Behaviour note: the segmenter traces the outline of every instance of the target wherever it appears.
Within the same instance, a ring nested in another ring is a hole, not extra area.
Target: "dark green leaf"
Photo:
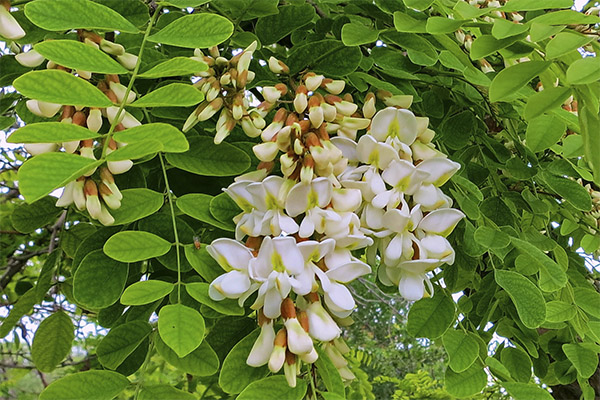
[[[592,207],[592,203],[590,195],[588,191],[575,181],[544,171],[542,174],[544,180],[551,190],[555,192],[561,196],[577,209],[583,211],[590,211]]]
[[[71,400],[75,399],[98,400],[111,400],[124,390],[130,383],[128,379],[117,372],[98,370],[89,370],[91,371],[80,372],[68,375],[53,382],[44,389],[39,398],[41,400]]]
[[[226,393],[236,394],[241,392],[250,384],[266,376],[269,372],[266,366],[255,368],[246,364],[246,360],[260,332],[260,329],[256,329],[237,343],[231,350],[225,359],[222,366],[219,377],[219,384]]]
[[[258,37],[263,45],[271,44],[276,42],[288,35],[295,30],[303,26],[312,21],[315,16],[315,9],[309,4],[302,4],[300,5],[292,5],[279,7],[279,13],[275,15],[271,15],[263,17],[258,20],[254,29],[254,32]]]
[[[152,331],[152,327],[148,322],[142,321],[131,321],[111,329],[105,337],[100,342],[97,347],[96,353],[101,364],[105,367],[113,370],[123,363],[124,361],[142,342]]]
[[[16,207],[10,217],[13,227],[18,231],[24,233],[30,233],[55,221],[61,210],[54,205],[57,200],[53,197],[47,196],[31,204],[21,204]]]
[[[445,384],[447,392],[450,394],[457,397],[465,397],[474,395],[480,392],[487,385],[487,375],[483,369],[478,363],[474,363],[465,371],[458,373],[454,372],[451,368],[447,368],[445,374]]]
[[[207,342],[203,341],[200,346],[184,357],[178,357],[176,353],[168,346],[164,343],[160,337],[156,337],[156,347],[159,354],[170,364],[182,371],[197,376],[210,376],[217,372],[219,365],[219,360],[217,355]]]
[[[74,337],[74,326],[69,316],[64,311],[58,311],[42,321],[36,331],[32,345],[31,352],[32,359],[37,369],[43,372],[52,372],[62,360],[70,353],[72,344]]]

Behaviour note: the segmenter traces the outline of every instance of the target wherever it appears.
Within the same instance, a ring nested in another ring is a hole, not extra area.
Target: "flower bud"
[[[59,198],[56,203],[56,207],[66,207],[73,203],[73,189],[75,185],[76,181],[71,181],[64,187],[63,192]]]
[[[236,94],[236,95],[233,100],[232,115],[235,120],[239,120],[243,117],[244,109],[243,93],[239,92],[241,93]]]
[[[113,194],[118,200],[122,200],[123,197],[114,180],[113,176],[107,167],[103,167],[101,168],[100,169],[100,177],[102,181],[102,183],[108,187]]]
[[[252,138],[257,137],[261,135],[262,131],[256,127],[253,123],[251,118],[248,116],[244,116],[241,121],[240,123],[243,130],[246,135]]]
[[[274,347],[272,352],[269,358],[268,365],[269,370],[274,373],[278,372],[282,368],[284,363],[286,359],[287,334],[285,329],[280,329],[277,334],[274,341]]]
[[[27,152],[33,156],[45,153],[52,152],[56,151],[58,149],[58,145],[55,143],[27,143],[23,145]]]
[[[209,119],[217,113],[221,108],[223,104],[223,98],[216,98],[206,105],[203,110],[199,112],[197,117],[198,121],[205,121]]]
[[[118,62],[124,67],[129,70],[133,70],[136,66],[138,61],[138,56],[134,55],[130,53],[125,53],[122,55],[117,55],[116,57]]]
[[[125,54],[125,50],[123,46],[119,44],[103,39],[101,39],[100,44],[100,49],[109,54],[116,56],[121,56]]]
[[[324,78],[320,86],[330,93],[336,95],[340,94],[344,89],[345,87],[345,81],[343,80],[333,80],[328,78]]]
[[[244,51],[241,55],[237,64],[237,68],[238,74],[241,74],[248,70],[250,63],[252,59],[252,52],[250,51]]]
[[[266,142],[253,146],[253,151],[257,158],[262,161],[269,162],[274,160],[277,155],[279,151],[278,146],[276,142]]]
[[[321,75],[317,75],[313,72],[308,72],[308,73],[304,75],[304,80],[306,87],[309,91],[315,91],[321,84],[325,76]]]
[[[75,179],[72,189],[72,193],[73,201],[78,210],[81,211],[85,210],[86,206],[86,200],[85,196],[84,189],[85,178],[82,177],[76,180]]]
[[[298,365],[296,362],[296,356],[290,352],[288,350],[285,355],[284,372],[288,385],[293,388],[296,387],[297,381]]]
[[[246,363],[251,366],[255,367],[259,367],[268,363],[274,349],[275,333],[273,326],[273,321],[269,320],[261,325],[261,331],[259,336],[253,346],[247,358]]]
[[[266,142],[271,140],[279,131],[283,126],[287,116],[287,112],[284,108],[280,108],[276,113],[271,123],[265,128],[261,134],[261,139]]]
[[[86,208],[93,219],[98,219],[101,214],[101,205],[99,200],[97,187],[94,181],[90,179],[86,179],[84,186],[84,191],[86,198]]]
[[[25,32],[15,18],[11,14],[9,10],[10,6],[7,8],[0,4],[0,35],[7,39],[12,40],[16,40],[21,38],[25,36]]]
[[[298,113],[300,113],[304,112],[308,104],[308,100],[307,95],[308,91],[306,87],[304,85],[300,85],[296,90],[296,92],[295,97],[293,102],[295,111]]]
[[[106,226],[112,225],[115,221],[113,216],[112,216],[108,210],[104,205],[105,204],[101,204],[101,211],[99,216],[98,219],[99,222]]]
[[[117,98],[118,102],[118,103],[122,103],[124,98],[127,91],[127,87],[117,82],[111,81],[110,80],[109,85],[110,89],[114,92]],[[131,91],[130,91],[127,96],[127,100],[126,100],[125,104],[129,104],[135,100],[136,96],[135,92]]]
[[[362,111],[363,111],[363,116],[366,118],[371,118],[375,115],[376,111],[376,104],[375,106],[376,100],[375,95],[371,92],[370,92],[365,96],[365,100]]]
[[[269,68],[273,73],[278,74],[289,74],[289,68],[286,64],[272,56],[268,59],[268,64]]]
[[[320,127],[324,120],[324,115],[323,108],[321,108],[321,103],[320,99],[316,96],[312,96],[309,100],[308,104],[309,108],[309,119],[313,127],[316,128]]]
[[[108,186],[101,182],[98,188],[100,195],[102,199],[107,206],[112,209],[118,209],[121,205],[120,199],[114,194]]]
[[[27,52],[18,54],[14,57],[20,64],[26,67],[34,68],[42,64],[45,59],[43,56],[33,49]]]
[[[101,129],[102,125],[102,115],[100,109],[96,108],[90,108],[86,122],[87,127],[93,132],[97,132]]]

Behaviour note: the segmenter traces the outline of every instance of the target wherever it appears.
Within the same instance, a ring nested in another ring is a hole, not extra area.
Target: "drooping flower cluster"
[[[256,310],[261,332],[246,362],[253,366],[267,365],[274,373],[283,368],[289,384],[294,387],[301,362],[312,363],[316,360],[315,342],[319,342],[346,380],[355,378],[345,362],[340,326],[348,324],[356,302],[346,284],[371,272],[371,267],[353,255],[352,250],[366,249],[371,266],[379,264],[378,276],[382,283],[397,286],[404,297],[414,301],[433,292],[426,273],[443,264],[454,262],[454,252],[446,237],[464,215],[451,207],[452,201],[439,189],[461,166],[449,160],[430,143],[434,133],[428,129],[428,119],[415,117],[408,109],[413,98],[382,91],[367,94],[361,109],[350,94],[342,94],[346,82],[327,78],[312,72],[306,72],[298,80],[284,79],[290,83],[261,88],[266,110],[276,109],[271,123],[257,133],[263,141],[252,149],[261,163],[257,171],[240,176],[225,190],[243,211],[236,218],[236,240],[223,238],[214,241],[206,249],[226,272],[211,283],[209,293],[214,300],[238,299],[240,306],[255,295],[251,308]],[[281,61],[272,58],[267,62],[272,72],[285,75],[290,71]],[[271,174],[278,157],[282,175]],[[379,103],[387,107],[377,113]]]
[[[119,111],[119,104],[125,100],[125,105],[133,102],[136,97],[134,92],[127,93],[127,88],[121,84],[117,75],[107,75],[96,85],[115,105],[104,108],[85,107],[56,104],[30,98],[26,103],[27,109],[35,115],[45,118],[52,118],[60,112],[59,122],[67,124],[75,124],[96,133],[102,129],[103,117],[111,124],[115,124],[114,132],[141,125],[135,117],[125,110]],[[87,210],[90,216],[105,225],[110,225],[115,221],[108,209],[118,209],[121,204],[122,196],[112,176],[126,172],[134,165],[130,159],[115,161],[107,161],[105,167],[91,169],[75,180],[66,185],[61,196],[55,204],[59,207],[67,207],[73,203],[80,212]],[[61,143],[28,143],[23,146],[33,156],[49,152],[62,151],[95,160],[99,153],[106,155],[127,144],[117,142],[111,138],[104,138],[96,140],[92,139],[70,141]],[[82,42],[100,49],[114,56],[126,67],[132,69],[137,61],[137,57],[126,52],[122,46],[107,40],[92,32],[79,30],[79,37]],[[33,49],[28,52],[19,54],[15,57],[22,64],[29,67],[36,67],[44,61],[43,57]],[[89,71],[72,70],[48,60],[47,68],[63,70],[85,80],[90,80],[92,75]]]

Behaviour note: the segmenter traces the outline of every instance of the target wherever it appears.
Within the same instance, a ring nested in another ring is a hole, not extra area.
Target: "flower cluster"
[[[104,79],[100,80],[96,86],[116,105],[104,108],[85,107],[56,104],[30,98],[26,103],[27,109],[35,115],[45,118],[53,118],[60,113],[59,122],[78,125],[96,133],[101,130],[105,119],[114,126],[113,133],[141,125],[134,116],[117,105],[122,103],[129,104],[137,98],[135,92],[127,92],[127,88],[121,84],[117,75],[105,75]],[[59,208],[74,204],[79,211],[87,210],[90,216],[105,225],[110,225],[115,222],[108,209],[120,208],[122,196],[112,176],[126,172],[134,165],[130,159],[116,161],[107,161],[105,167],[91,169],[75,180],[66,185],[62,194],[56,204]],[[27,143],[24,147],[32,156],[55,151],[62,151],[95,160],[99,154],[106,155],[127,144],[117,142],[111,138],[102,138],[97,140],[92,139],[71,141],[59,143]],[[126,67],[132,69],[137,61],[137,57],[126,52],[121,45],[109,41],[92,32],[79,30],[79,37],[82,42],[100,49],[114,56]],[[16,55],[18,62],[32,68],[41,64],[45,59],[34,50]],[[57,69],[72,73],[84,80],[91,80],[92,74],[88,71],[72,70],[48,60],[47,69]]]
[[[350,94],[343,94],[345,81],[333,80],[312,72],[305,72],[297,81],[287,76],[289,68],[273,57],[268,62],[269,68],[288,82],[262,88],[264,110],[276,109],[271,123],[251,135],[263,140],[252,149],[261,162],[257,171],[240,176],[225,190],[243,211],[236,218],[236,240],[223,238],[214,241],[206,249],[226,272],[211,283],[209,293],[214,300],[238,299],[240,306],[256,294],[251,308],[257,311],[260,334],[246,362],[253,366],[267,365],[274,373],[283,368],[289,384],[294,387],[301,362],[312,363],[319,357],[314,347],[318,340],[345,380],[354,378],[343,356],[345,352],[340,327],[349,324],[355,302],[347,284],[371,271],[371,267],[353,255],[354,250],[366,249],[371,265],[379,265],[378,275],[383,284],[396,284],[404,297],[414,301],[433,292],[424,290],[428,272],[443,264],[454,262],[454,252],[446,237],[464,215],[451,207],[452,201],[439,188],[461,167],[434,148],[427,118],[419,118],[407,110],[413,98],[382,91],[367,94],[361,107]],[[281,176],[272,174],[278,158]],[[388,106],[377,112],[377,105]]]

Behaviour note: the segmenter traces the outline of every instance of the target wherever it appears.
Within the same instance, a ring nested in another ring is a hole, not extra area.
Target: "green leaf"
[[[115,260],[128,263],[145,260],[163,255],[169,251],[171,247],[171,243],[160,237],[149,232],[137,231],[122,231],[112,236],[103,246],[104,253]]]
[[[178,83],[173,83],[162,87],[161,87],[147,94],[130,105],[136,107],[158,107],[162,106],[166,107],[183,106],[181,107],[192,106],[198,104],[204,100],[204,96],[202,92],[190,84]]]
[[[122,375],[116,372],[100,370],[91,370],[67,375],[53,382],[44,389],[40,395],[39,400],[71,400],[75,399],[98,400],[111,400],[124,390],[130,383],[128,379]]]
[[[529,29],[528,25],[518,24],[520,23],[515,23],[506,19],[496,18],[493,23],[492,32],[493,37],[497,39],[502,39],[513,36],[521,34],[525,32]]]
[[[135,189],[128,189],[121,191],[123,198],[121,201],[121,206],[119,209],[110,211],[115,220],[114,225],[124,225],[152,214],[159,210],[163,204],[163,195],[148,189],[142,188],[137,188]]]
[[[55,249],[45,260],[36,283],[35,290],[39,301],[42,301],[48,291],[53,285],[52,281],[54,276],[54,271],[56,266],[59,253],[61,253],[61,249]],[[85,226],[86,224],[82,223],[77,225]],[[66,235],[65,236],[64,232],[62,239],[63,241]]]
[[[427,32],[426,26],[427,20],[423,19],[416,19],[409,15],[400,11],[396,11],[394,14],[394,26],[398,32],[423,33]]]
[[[426,337],[432,339],[442,336],[455,320],[455,305],[453,300],[445,295],[443,292],[439,291],[431,298],[423,298],[412,305],[408,315],[407,326],[407,330],[409,334],[415,337]]]
[[[143,386],[139,394],[139,400],[162,400],[166,399],[173,400],[194,400],[197,398],[192,394],[165,384],[160,385]]]
[[[73,124],[57,122],[38,122],[40,123],[27,124],[13,132],[6,142],[13,143],[59,143],[78,140],[93,139],[101,135],[86,128]]]
[[[567,276],[562,268],[553,260],[535,246],[532,244],[526,241],[512,237],[511,240],[512,244],[522,253],[529,256],[530,260],[539,267],[540,274],[538,282],[539,287],[542,291],[549,292],[555,291],[565,286],[567,282]]]
[[[581,47],[595,39],[572,31],[568,31],[559,33],[547,43],[546,48],[546,59],[552,59],[557,58]]]
[[[17,206],[16,207],[10,216],[11,223],[16,230],[23,233],[30,233],[41,227],[42,227],[54,222],[61,210],[55,206],[56,199],[53,197],[47,196],[31,204],[24,203]]]
[[[279,7],[279,13],[259,18],[253,31],[258,37],[263,45],[268,45],[277,42],[295,30],[311,22],[315,16],[315,9],[309,4],[303,4],[299,5],[292,5]]]
[[[187,57],[173,57],[153,67],[137,76],[137,78],[146,79],[151,79],[174,76],[187,75],[192,75],[199,72],[205,71],[209,68],[206,63],[197,61]]]
[[[569,8],[573,6],[573,2],[570,0],[544,0],[542,3],[538,0],[511,0],[510,4],[508,2],[500,9],[507,12],[526,11],[532,11],[548,9],[565,8]]]
[[[169,0],[164,2],[164,3],[169,4],[176,7],[181,8],[197,7],[198,6],[209,2],[212,0]]]
[[[585,234],[583,238],[581,240],[581,246],[584,250],[586,253],[591,254],[593,253],[600,248],[600,235]]]
[[[212,282],[215,278],[224,273],[223,269],[218,264],[208,253],[204,244],[199,250],[193,245],[189,245],[184,247],[185,254],[186,258],[195,271],[205,280],[208,282]]]
[[[562,349],[569,360],[573,365],[577,371],[579,375],[586,379],[590,378],[595,373],[598,366],[599,358],[598,360],[598,355],[599,354],[580,344],[574,343],[567,343],[562,345]]]
[[[319,356],[315,364],[318,373],[328,391],[332,394],[341,396],[341,398],[345,399],[345,387],[339,372],[331,360],[323,350],[319,346],[314,346]]]
[[[553,323],[568,321],[574,317],[576,313],[576,309],[575,305],[571,304],[561,301],[551,301],[546,304],[546,321]]]
[[[54,69],[47,69],[45,70],[31,71],[21,76],[13,81],[13,86],[22,94],[27,97],[34,99],[57,104],[72,105],[105,108],[113,105],[106,95],[97,88],[85,80],[62,70]]]
[[[574,296],[575,304],[587,313],[597,318],[600,318],[600,293],[599,293],[592,289],[579,289],[574,291]]]
[[[4,338],[10,331],[20,320],[24,315],[30,312],[35,304],[39,302],[37,292],[35,288],[30,288],[27,292],[17,299],[16,303],[13,306],[8,315],[2,322],[0,326],[0,338]]]
[[[482,246],[487,248],[494,249],[501,249],[507,247],[510,243],[510,239],[508,235],[504,232],[498,229],[494,229],[487,226],[481,226],[475,231],[474,235],[475,241]]]
[[[361,23],[348,23],[343,26],[341,32],[341,39],[343,43],[347,46],[356,46],[370,43],[375,42],[378,38],[379,32],[368,27]]]
[[[70,353],[72,344],[74,337],[74,326],[69,316],[64,311],[58,311],[43,320],[37,329],[32,343],[31,354],[32,359],[37,369],[43,372],[52,372],[62,360]]]
[[[141,142],[149,140],[155,140],[160,142],[163,146],[162,151],[175,153],[184,152],[189,149],[189,144],[184,134],[176,128],[169,124],[163,123],[149,123],[120,131],[115,133],[113,137],[116,141],[126,143],[132,143]]]
[[[253,382],[244,389],[237,398],[237,400],[273,399],[302,400],[307,392],[307,385],[305,381],[301,379],[297,380],[296,387],[293,388],[288,385],[286,378],[282,375],[276,375]]]
[[[435,1],[433,0],[403,0],[404,4],[408,7],[416,10],[421,11],[428,9]]]
[[[540,387],[536,384],[531,384],[519,382],[502,382],[501,384],[514,399],[515,400],[552,400],[553,398],[548,391]]]
[[[73,280],[73,295],[76,301],[85,307],[95,310],[101,309],[109,306],[115,303],[120,297],[126,283],[128,272],[128,265],[114,260],[105,255],[101,250],[96,250],[87,254],[75,272]]]
[[[244,309],[238,305],[237,300],[231,299],[225,299],[218,302],[209,297],[209,284],[204,282],[195,282],[186,284],[186,290],[189,295],[197,301],[224,315],[244,315]]]
[[[216,14],[204,13],[182,16],[175,20],[158,32],[148,37],[148,41],[176,46],[190,48],[206,48],[218,45],[230,37],[234,28],[232,23],[226,18]]]
[[[255,330],[238,342],[231,350],[224,360],[219,376],[219,386],[228,394],[236,394],[241,392],[250,384],[266,376],[269,372],[268,368],[264,366],[257,368],[252,367],[246,364],[246,360],[260,332],[260,328]]]
[[[165,306],[159,311],[158,328],[159,334],[164,342],[180,357],[184,357],[196,349],[201,343],[204,337],[205,327],[205,323],[201,314],[195,309],[179,304]]]
[[[590,211],[592,207],[592,203],[590,194],[585,188],[576,182],[566,178],[553,174],[549,172],[543,171],[541,175],[543,179],[551,190],[555,192],[561,196],[577,209],[583,211]]]
[[[567,71],[567,82],[572,85],[583,85],[595,83],[600,79],[600,57],[585,57],[585,58],[577,60],[570,65]]]
[[[117,12],[107,7],[92,1],[62,0],[36,0],[25,5],[25,14],[30,21],[41,28],[52,31],[62,31],[74,29],[103,30],[111,31],[116,30],[129,33],[136,33],[140,31],[137,28]]]
[[[449,356],[449,367],[455,372],[462,372],[469,368],[475,361],[479,354],[479,346],[476,340],[467,333],[455,330],[448,330],[442,337],[444,347]]]
[[[109,74],[127,74],[129,71],[105,53],[93,46],[74,40],[49,40],[35,44],[34,49],[44,57],[58,64],[69,68],[98,73]]]
[[[531,23],[530,26],[530,37],[533,42],[539,42],[550,37],[555,35],[565,29],[565,26],[553,26],[544,24],[536,23]]]
[[[152,327],[148,322],[142,321],[131,321],[111,329],[105,337],[101,340],[96,349],[96,353],[101,364],[106,368],[114,370],[123,363],[126,358],[137,348],[152,331]]]
[[[549,13],[542,14],[528,22],[551,25],[560,25],[583,24],[595,24],[600,22],[600,17],[592,15],[586,15],[583,13],[573,10],[563,10],[559,11],[556,11]],[[541,4],[545,4],[545,2]]]
[[[486,57],[492,54],[511,45],[517,41],[517,40],[522,39],[524,35],[513,36],[501,39],[497,39],[491,35],[481,35],[474,40],[471,47],[470,56],[471,60],[478,60]]]
[[[95,161],[88,158],[77,155],[60,152],[53,152],[38,155],[29,159],[20,167],[18,172],[19,188],[26,201],[30,204],[40,199],[56,189],[64,186],[91,169],[96,167],[102,163],[102,161]]]
[[[489,94],[490,96],[490,101],[495,102],[504,100],[510,97],[522,88],[532,79],[547,69],[551,64],[551,62],[539,61],[530,61],[514,65],[502,70],[493,80],[490,86]]]
[[[521,320],[526,327],[533,329],[539,326],[545,321],[546,315],[546,308],[544,299],[540,290],[528,279],[516,272],[503,270],[495,270],[495,280],[509,295],[515,306]]]
[[[227,193],[221,193],[210,200],[209,210],[211,215],[216,219],[220,221],[225,224],[230,226],[230,229],[235,229],[235,225],[233,222],[233,218],[242,212],[242,211],[238,206],[231,198]]]
[[[210,205],[215,197],[206,194],[196,193],[189,193],[178,198],[176,204],[180,211],[194,218],[224,230],[232,232],[235,230],[231,223],[226,223],[215,218],[210,211]]]
[[[158,335],[156,338],[156,348],[159,354],[170,364],[183,372],[198,376],[210,376],[216,373],[219,367],[219,358],[215,352],[205,340],[200,345],[200,346],[184,357],[179,357],[171,348],[167,346]]]
[[[566,124],[555,116],[551,115],[542,115],[529,122],[526,132],[526,145],[534,152],[540,152],[549,148],[558,142],[565,133],[566,131]]]
[[[519,382],[528,383],[531,377],[531,371],[532,365],[531,360],[525,351],[517,348],[508,347],[503,349],[500,356],[502,364],[510,371],[512,378]]]
[[[523,115],[527,120],[531,120],[541,115],[550,110],[559,108],[563,103],[571,94],[571,88],[565,87],[551,87],[549,88],[544,88],[544,90],[536,93],[529,97]]]
[[[290,52],[289,56],[286,62],[290,67],[291,73],[294,74],[299,72],[307,67],[317,72],[336,77],[344,76],[353,72],[357,69],[362,58],[361,49],[355,46],[351,47],[346,47],[341,41],[329,39],[326,39],[294,47]]]
[[[421,36],[407,33],[392,32],[384,35],[384,40],[388,40],[405,49],[410,60],[417,65],[430,66],[434,65],[438,59],[438,52],[432,44]]]
[[[230,144],[224,142],[218,145],[214,144],[212,137],[193,137],[189,139],[190,149],[183,153],[166,155],[167,161],[176,167],[197,174],[207,176],[231,176],[240,174],[246,171],[250,166],[250,158],[245,152]]]
[[[106,156],[106,161],[116,161],[138,159],[153,154],[155,154],[163,149],[162,143],[156,140],[149,139],[144,141],[135,142],[119,148]]]
[[[445,374],[445,385],[447,392],[453,396],[460,397],[465,397],[477,394],[487,385],[487,375],[483,369],[478,363],[474,363],[465,371],[458,373],[454,372],[451,368],[447,368]]]
[[[16,119],[14,117],[0,116],[0,130],[6,130],[12,126],[16,123]]]
[[[510,372],[508,370],[498,359],[489,356],[485,358],[485,363],[489,368],[493,375],[503,380],[511,380]]]
[[[427,19],[426,28],[427,33],[434,34],[439,34],[452,33],[459,29],[465,21],[457,20],[441,17],[434,16]]]
[[[159,280],[149,280],[137,282],[127,287],[121,296],[121,304],[128,305],[142,305],[151,303],[164,297],[171,293],[174,287],[172,283]]]

